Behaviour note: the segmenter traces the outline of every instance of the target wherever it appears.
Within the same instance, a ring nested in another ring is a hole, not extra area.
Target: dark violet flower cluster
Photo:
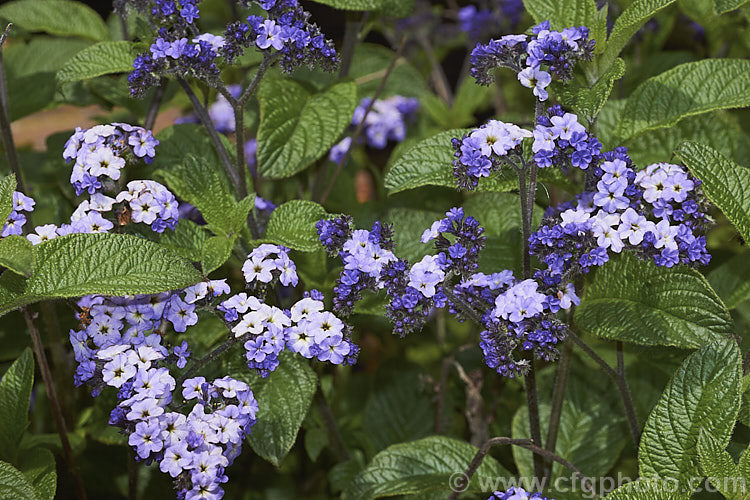
[[[62,157],[67,161],[75,160],[70,180],[71,184],[75,187],[77,195],[87,192],[92,195],[100,191],[107,178],[113,181],[119,180],[121,170],[127,162],[141,159],[149,165],[155,157],[155,148],[159,143],[149,130],[124,123],[113,123],[106,125],[98,125],[88,129],[76,128],[75,132],[66,143]]]
[[[610,254],[630,250],[640,257],[651,259],[659,266],[670,267],[679,264],[707,264],[710,260],[704,234],[709,221],[707,214],[707,203],[699,188],[701,183],[682,166],[664,163],[653,164],[638,172],[633,167],[624,148],[616,148],[614,152],[604,153],[602,162],[593,169],[595,188],[579,194],[574,202],[568,202],[548,210],[541,227],[530,237],[530,252],[538,256],[548,267],[537,272],[537,277],[550,285],[564,281],[581,272],[586,273],[593,266],[599,266],[609,260]]]
[[[394,325],[394,332],[403,336],[421,327],[434,307],[445,307],[447,297],[441,288],[448,275],[465,275],[476,270],[479,253],[484,246],[483,229],[473,217],[465,217],[463,210],[457,207],[448,212],[445,218],[435,222],[423,235],[422,242],[436,240],[437,255],[428,255],[411,267],[407,260],[397,258],[393,253],[392,228],[377,221],[371,231],[351,229],[351,218],[345,217],[332,220],[321,220],[316,225],[320,240],[330,255],[342,257],[344,268],[334,288],[334,311],[344,315],[351,314],[357,301],[361,299],[363,290],[375,291],[385,288],[391,299],[387,307],[387,315]]]
[[[6,237],[12,235],[23,235],[23,226],[26,224],[26,217],[22,212],[32,212],[36,203],[34,199],[25,195],[18,191],[14,191],[13,196],[13,203],[12,210],[7,220],[4,224],[0,233],[0,237]]]
[[[553,499],[549,499],[538,492],[530,493],[519,487],[510,487],[506,492],[496,491],[486,500],[555,500]]]
[[[455,286],[452,293],[450,312],[456,314],[459,319],[466,319],[466,307],[479,312],[485,330],[480,333],[480,347],[483,351],[487,365],[502,375],[512,377],[525,374],[531,365],[529,359],[517,359],[514,355],[517,351],[533,353],[537,358],[549,361],[556,359],[558,354],[557,345],[565,337],[565,326],[555,318],[557,312],[580,303],[572,285],[568,284],[562,288],[548,287],[540,288],[540,283],[533,279],[518,281],[511,271],[505,271],[488,275],[477,273]]]
[[[559,167],[565,172],[570,166],[586,170],[590,165],[598,163],[601,158],[601,152],[602,146],[598,139],[588,133],[575,114],[565,112],[559,104],[548,108],[547,113],[538,117],[536,126],[533,133],[534,141],[532,147],[535,162],[540,168]]]
[[[483,177],[489,177],[491,173],[499,171],[503,164],[516,166],[523,161],[521,145],[524,138],[531,137],[532,133],[515,125],[489,119],[487,123],[465,135],[461,139],[455,138],[451,142],[454,150],[453,172],[459,189],[472,190],[477,187],[479,179]]]
[[[532,36],[520,35],[508,35],[492,40],[487,44],[478,44],[473,50],[471,56],[471,73],[480,85],[489,85],[494,79],[494,70],[499,67],[507,67],[517,72],[520,83],[533,90],[533,94],[541,101],[547,100],[548,94],[546,90],[554,77],[565,82],[571,78],[573,69],[580,60],[591,60],[595,41],[588,39],[589,31],[587,27],[567,28],[562,31],[552,31],[548,20],[532,28]]]
[[[458,13],[458,20],[460,29],[468,35],[469,39],[476,42],[486,35],[497,33],[499,28],[513,30],[517,27],[521,20],[524,10],[523,2],[519,0],[493,0],[489,3],[491,8],[478,8],[474,5],[469,5],[460,9]]]
[[[159,85],[160,77],[173,74],[185,77],[191,77],[216,85],[220,71],[217,64],[221,58],[229,65],[248,48],[253,46],[260,50],[279,54],[281,67],[286,73],[304,64],[309,67],[320,66],[327,70],[333,70],[339,62],[332,41],[326,39],[315,24],[310,23],[310,14],[299,6],[297,0],[262,0],[244,3],[258,4],[268,12],[268,18],[252,15],[247,18],[245,22],[237,21],[228,25],[223,36],[208,33],[198,34],[194,22],[199,15],[195,0],[180,0],[179,5],[173,0],[155,0],[151,12],[157,20],[155,40],[150,49],[135,58],[129,80],[132,95],[141,97],[148,88]],[[136,4],[148,4],[140,0],[136,0]]]
[[[413,119],[419,107],[419,101],[415,98],[409,98],[397,95],[384,99],[379,99],[375,101],[370,112],[366,114],[367,109],[372,101],[370,98],[364,98],[355,110],[352,120],[352,126],[359,126],[364,119],[364,141],[370,147],[377,149],[384,149],[389,140],[400,142],[404,140],[407,130],[407,123]],[[332,147],[329,156],[330,160],[336,163],[341,161],[351,146],[352,138],[347,137]]]
[[[322,219],[315,225],[321,242],[331,256],[340,257],[344,263],[344,269],[336,283],[333,296],[334,311],[344,316],[351,314],[357,301],[361,299],[363,290],[377,291],[385,286],[380,279],[384,266],[397,260],[393,252],[392,231],[391,226],[376,222],[371,231],[363,230],[352,230],[350,217],[345,216],[331,220]]]

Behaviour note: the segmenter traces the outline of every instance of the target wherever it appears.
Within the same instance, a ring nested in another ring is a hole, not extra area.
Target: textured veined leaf
[[[16,179],[14,175],[9,175],[0,179],[0,223],[4,226],[13,209],[13,194],[16,188]]]
[[[717,14],[722,14],[737,9],[742,6],[748,2],[748,0],[714,0],[714,8]]]
[[[378,453],[347,487],[341,498],[355,500],[363,500],[400,495],[451,493],[449,480],[454,473],[464,471],[477,452],[477,448],[466,442],[443,436],[431,436],[417,441],[395,444]],[[509,472],[505,471],[492,457],[486,456],[465,491],[470,492],[483,492],[482,486],[488,478],[509,477]]]
[[[29,416],[30,400],[34,377],[34,360],[30,349],[26,348],[21,355],[11,366],[0,381],[0,420],[3,424],[0,428],[0,455],[2,459],[15,462],[17,455],[18,447],[23,435],[29,424]]]
[[[560,86],[559,98],[564,105],[570,107],[590,123],[595,119],[608,99],[613,87],[614,83],[622,77],[625,71],[625,64],[622,59],[617,58],[605,74],[600,77],[598,81],[589,88],[571,88],[571,86]]]
[[[201,264],[203,273],[207,275],[221,266],[230,258],[232,249],[237,238],[237,234],[231,237],[221,236],[213,236],[209,238],[204,242],[201,253]]]
[[[686,480],[699,475],[698,442],[700,428],[711,434],[722,448],[728,444],[740,407],[740,382],[742,374],[742,357],[735,341],[727,339],[710,343],[688,357],[678,369],[646,422],[638,452],[640,475],[649,477],[674,478],[684,485]]]
[[[34,272],[27,280],[14,273],[3,273],[0,277],[0,315],[32,302],[54,298],[75,297],[90,294],[126,295],[155,293],[183,288],[196,283],[202,279],[201,275],[188,261],[159,244],[135,236],[99,233],[95,234],[72,234],[47,241],[33,247]]]
[[[0,460],[0,498],[15,499],[35,499],[37,496],[37,492],[26,477],[18,470],[10,464]]]
[[[382,11],[386,13],[390,16],[399,17],[405,17],[414,9],[414,0],[312,0],[318,3],[326,5],[343,10],[366,11]]]
[[[748,486],[741,474],[738,466],[734,461],[732,457],[716,439],[703,429],[699,431],[698,450],[700,470],[703,475],[708,477],[712,485],[726,498],[732,500],[743,500],[747,499]]]
[[[41,447],[22,449],[18,463],[19,468],[32,485],[37,494],[36,500],[52,500],[55,496],[57,484],[57,477],[55,460],[51,451]]]
[[[590,22],[594,17],[597,11],[595,0],[524,0],[524,5],[537,23],[549,20],[553,29],[564,29],[569,27],[586,26],[590,26]]]
[[[418,262],[426,255],[435,253],[434,242],[422,243],[420,239],[425,230],[431,226],[433,222],[445,216],[440,212],[403,208],[395,208],[389,211],[382,221],[393,223],[393,239],[395,246],[395,252],[400,258],[404,258],[413,263]]]
[[[133,68],[133,61],[136,55],[136,51],[133,43],[126,41],[105,41],[85,48],[70,58],[56,74],[56,78],[59,83],[68,83],[92,78],[108,74],[130,72]]]
[[[295,442],[302,423],[305,418],[317,388],[317,377],[306,361],[294,354],[286,352],[279,355],[280,364],[277,369],[264,379],[250,372],[244,363],[233,375],[248,382],[259,404],[258,419],[248,439],[254,452],[278,467],[291,449]]]
[[[302,200],[292,200],[277,207],[271,215],[269,220],[264,239],[298,251],[311,252],[321,248],[315,226],[318,221],[326,217],[327,213],[322,206],[314,202]]]
[[[746,241],[750,241],[750,170],[733,162],[711,147],[701,144],[690,142],[684,142],[675,152],[695,176],[702,181],[702,189],[708,197],[724,214],[735,227]]]
[[[653,479],[640,479],[625,484],[605,497],[609,500],[686,500],[690,498],[690,494],[681,492],[678,485],[669,482],[667,483],[660,479],[657,478]]]
[[[746,250],[734,256],[712,270],[707,276],[707,278],[720,298],[721,298],[729,309],[735,308],[742,302],[750,297],[750,251]]]
[[[621,114],[615,135],[624,141],[649,130],[673,126],[683,118],[715,110],[743,107],[750,105],[750,60],[732,59],[708,59],[680,65],[642,83],[629,97]]]
[[[647,345],[660,345],[687,348],[696,348],[718,339],[729,337],[733,332],[732,320],[726,308],[703,276],[695,270],[685,267],[663,268],[627,255],[612,260],[596,272],[593,282],[587,289],[581,304],[575,311],[575,321],[583,329],[599,337]]]
[[[31,274],[33,266],[32,249],[32,245],[25,237],[16,235],[10,235],[0,240],[0,267],[5,267],[19,274],[27,276]]]
[[[312,94],[300,83],[286,79],[274,79],[263,82],[258,93],[260,104],[260,123],[257,136],[258,142],[258,164],[261,174],[272,179],[289,177],[303,170],[325,155],[349,125],[357,104],[357,85],[351,81],[340,82],[320,93]]]
[[[676,0],[636,0],[628,6],[616,20],[611,33],[606,43],[606,46],[599,62],[600,69],[606,71],[615,61],[628,42],[639,29],[645,24],[648,19],[652,17],[662,9],[673,3]]]
[[[17,25],[29,31],[40,31],[59,36],[76,36],[97,41],[109,39],[109,32],[106,25],[98,13],[84,3],[70,0],[17,0],[0,6],[0,18],[4,18]]]

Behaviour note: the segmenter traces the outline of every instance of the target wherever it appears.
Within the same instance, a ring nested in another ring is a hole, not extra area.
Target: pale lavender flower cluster
[[[287,311],[268,305],[253,296],[242,293],[235,295],[221,303],[217,309],[225,313],[225,317],[235,337],[249,338],[244,344],[248,367],[258,372],[262,377],[266,377],[279,366],[278,355],[286,349],[309,359],[314,358],[334,364],[355,364],[358,348],[350,339],[350,327],[333,314],[324,310],[323,295],[313,289]]]
[[[167,228],[174,230],[179,220],[179,205],[174,196],[166,187],[156,181],[148,180],[136,180],[127,183],[127,190],[120,193],[116,196],[116,202],[127,204],[129,216],[133,222],[147,224],[156,232],[161,233]]]
[[[36,203],[34,199],[25,195],[18,191],[14,191],[12,197],[12,209],[8,218],[5,222],[0,233],[0,237],[4,237],[12,235],[23,235],[23,226],[26,222],[25,212],[29,213],[33,211]]]
[[[149,164],[153,161],[155,154],[155,147],[160,143],[149,130],[124,123],[114,123],[105,125],[98,125],[88,129],[77,128],[65,145],[63,157],[66,161],[75,161],[70,179],[71,184],[75,187],[77,196],[85,192],[92,194],[101,191],[106,180],[115,181],[120,179],[121,171],[129,161],[140,159]]]
[[[78,366],[75,376],[76,385],[89,384],[95,396],[108,386],[117,389],[118,404],[111,412],[109,423],[122,429],[139,460],[158,463],[160,470],[173,478],[178,498],[222,498],[221,484],[229,480],[223,472],[240,453],[242,442],[254,423],[258,405],[246,383],[227,377],[208,382],[202,377],[186,379],[179,388],[171,370],[185,368],[190,351],[186,340],[170,349],[162,343],[166,327],[171,324],[175,332],[182,332],[199,321],[195,308],[231,291],[224,280],[201,282],[182,291],[147,296],[121,297],[87,296],[79,300],[81,328],[70,331],[70,339]],[[181,397],[174,398],[174,390],[181,391]],[[188,411],[179,411],[189,405]]]
[[[261,244],[248,255],[242,267],[243,274],[248,285],[255,289],[262,289],[277,279],[284,286],[297,286],[299,279],[296,270],[296,266],[289,256],[289,249],[282,246],[270,244]]]
[[[547,101],[548,95],[547,88],[554,77],[563,81],[570,80],[573,69],[580,60],[589,60],[593,55],[594,40],[588,40],[589,30],[585,27],[566,28],[562,31],[552,31],[548,20],[532,28],[532,36],[522,35],[508,35],[492,40],[487,44],[478,44],[471,53],[472,74],[480,85],[488,85],[494,81],[494,69],[501,67],[507,67],[515,71],[521,84],[531,89],[539,101]]]
[[[517,168],[523,161],[522,142],[525,138],[532,137],[532,133],[515,125],[490,119],[487,123],[460,138],[451,139],[454,151],[453,172],[459,189],[471,190],[476,188],[480,178],[489,177],[492,172],[499,172],[502,165],[509,165]]]
[[[413,119],[419,107],[418,99],[397,95],[384,99],[379,99],[375,101],[370,112],[365,114],[373,99],[363,98],[359,105],[355,110],[352,120],[352,126],[359,126],[364,119],[364,134],[362,142],[375,149],[384,149],[389,140],[400,142],[404,140],[407,130],[407,123]],[[352,137],[344,137],[338,144],[333,146],[329,154],[329,159],[335,163],[339,163],[351,146]]]

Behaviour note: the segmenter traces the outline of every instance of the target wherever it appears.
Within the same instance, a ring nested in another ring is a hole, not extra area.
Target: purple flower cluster
[[[25,195],[18,191],[14,191],[12,198],[12,210],[7,220],[4,224],[0,233],[0,237],[4,237],[12,235],[23,235],[23,226],[26,224],[26,217],[22,212],[32,212],[36,203],[34,199]]]
[[[314,289],[292,306],[290,310],[284,310],[265,304],[255,297],[244,293],[237,294],[221,303],[218,308],[225,313],[225,317],[235,337],[248,338],[244,345],[248,367],[256,371],[263,377],[267,376],[279,366],[278,354],[287,349],[309,359],[314,358],[334,364],[355,364],[359,348],[351,341],[351,328],[332,313],[324,310],[323,296]]]
[[[376,149],[384,149],[389,140],[400,142],[404,140],[407,130],[407,123],[413,119],[419,107],[419,100],[396,95],[385,99],[379,99],[375,101],[370,112],[366,114],[367,109],[372,101],[370,98],[363,98],[353,114],[352,125],[359,126],[364,119],[364,142],[369,146]],[[351,146],[351,137],[346,137],[332,148],[328,156],[332,162],[339,163]]]
[[[446,218],[437,221],[423,234],[422,242],[436,240],[437,255],[428,255],[412,266],[406,260],[397,258],[393,253],[392,228],[377,221],[371,231],[361,230],[352,230],[350,217],[319,221],[316,225],[320,240],[330,255],[340,257],[344,263],[344,268],[334,288],[334,311],[344,315],[351,314],[357,301],[361,300],[363,290],[377,291],[385,288],[391,300],[387,307],[387,315],[394,325],[394,332],[403,336],[423,325],[431,311],[436,307],[445,307],[446,297],[442,286],[447,276],[468,274],[476,270],[478,256],[485,243],[483,229],[473,217],[466,217],[462,209],[454,208],[446,214]]]
[[[586,129],[578,120],[577,115],[564,111],[560,105],[555,105],[547,109],[547,113],[538,117],[536,126],[533,133],[534,141],[532,147],[535,162],[540,168],[559,167],[564,171],[571,166],[585,170],[591,165],[600,162],[602,145],[597,138],[587,133]]]
[[[71,184],[75,187],[77,195],[87,192],[91,194],[99,192],[107,178],[116,182],[120,177],[120,172],[127,162],[141,159],[149,165],[155,157],[155,148],[159,143],[149,130],[124,123],[112,123],[107,125],[100,125],[87,129],[76,128],[75,132],[66,143],[62,157],[67,161],[75,160],[70,180]]]
[[[501,67],[508,67],[515,71],[521,84],[532,89],[535,96],[541,101],[547,100],[548,94],[546,90],[554,77],[565,82],[571,78],[573,69],[580,60],[591,60],[595,40],[588,40],[589,30],[585,27],[567,28],[562,31],[552,31],[548,20],[532,28],[532,35],[508,35],[492,40],[487,44],[478,44],[473,50],[471,56],[471,73],[480,85],[489,85],[494,79],[494,69]]]
[[[144,223],[150,225],[153,231],[160,233],[167,228],[174,230],[179,220],[179,206],[174,196],[166,187],[159,183],[151,180],[137,180],[127,183],[127,190],[118,194],[116,198],[117,203],[127,202],[129,219],[137,223]]]
[[[512,377],[525,374],[530,366],[529,358],[515,359],[515,351],[528,352],[539,358],[549,361],[556,359],[558,352],[556,346],[565,336],[565,326],[554,318],[558,311],[580,303],[571,284],[560,289],[553,287],[540,290],[540,285],[536,280],[528,279],[521,281],[516,280],[511,272],[507,270],[490,275],[478,273],[464,280],[453,289],[455,296],[450,311],[465,320],[467,307],[482,314],[481,322],[485,329],[480,334],[480,347],[483,351],[487,365],[502,375]]]
[[[523,161],[521,144],[524,138],[531,137],[532,133],[515,125],[489,119],[487,123],[465,135],[461,139],[455,138],[451,142],[454,150],[453,172],[459,189],[472,190],[476,188],[481,177],[489,177],[491,173],[499,171],[503,164],[511,165],[517,168]]]
[[[553,499],[549,499],[538,492],[530,493],[519,487],[510,487],[506,492],[496,491],[486,500],[555,500]]]
[[[224,35],[227,44],[222,48],[221,55],[230,63],[244,52],[246,48],[253,46],[263,51],[275,50],[281,57],[280,63],[283,70],[289,74],[294,68],[304,65],[310,67],[319,66],[328,71],[334,70],[339,61],[332,41],[325,38],[318,26],[310,22],[310,14],[299,5],[297,0],[258,0],[259,5],[268,12],[268,20],[260,16],[251,15],[243,22],[236,22],[228,25]]]
[[[609,260],[611,254],[628,250],[643,258],[652,259],[658,266],[671,267],[678,264],[707,264],[710,260],[704,234],[709,221],[706,214],[707,203],[699,188],[701,183],[682,166],[664,163],[653,164],[636,173],[624,148],[617,148],[612,152],[604,153],[602,162],[593,168],[594,189],[578,194],[574,202],[567,202],[548,210],[541,228],[530,237],[530,253],[537,255],[548,267],[537,272],[537,277],[550,285],[570,280],[575,274],[588,272],[592,266],[599,266]]]
[[[284,286],[295,286],[299,283],[295,264],[289,257],[289,249],[285,247],[271,244],[261,244],[248,255],[242,267],[243,274],[248,285],[257,290],[262,290],[276,279]]]
[[[352,230],[350,217],[343,217],[331,220],[322,219],[316,225],[320,241],[331,256],[340,257],[344,263],[344,268],[334,287],[334,310],[345,317],[353,313],[354,305],[361,299],[363,290],[377,291],[385,286],[380,279],[384,266],[397,260],[393,253],[392,230],[391,226],[376,222],[371,231],[363,230]]]

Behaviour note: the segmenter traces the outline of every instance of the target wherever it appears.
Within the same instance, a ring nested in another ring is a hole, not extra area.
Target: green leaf
[[[405,190],[428,185],[456,188],[456,183],[453,173],[452,162],[455,158],[450,139],[462,136],[469,131],[461,128],[442,132],[421,141],[405,152],[390,166],[385,176],[385,186],[391,195]],[[516,175],[493,174],[489,179],[481,179],[477,190],[484,191],[510,191],[517,185]]]
[[[398,380],[386,385],[381,385],[379,389],[371,395],[365,406],[362,418],[362,426],[366,434],[372,441],[378,451],[400,442],[411,441],[425,437],[432,433],[434,426],[434,410],[431,403],[431,398],[419,390],[419,374],[415,372],[401,373]]]
[[[66,38],[38,35],[25,42],[21,40],[14,40],[13,43],[3,48],[3,56],[8,78],[17,78],[40,73],[53,73],[60,69],[70,58],[85,48],[91,45],[91,41],[74,38]]]
[[[395,56],[395,51],[381,45],[369,43],[360,43],[356,46],[349,74],[356,82],[358,86],[358,97],[372,96],[379,87],[386,70]],[[386,97],[394,95],[400,95],[410,97],[420,97],[429,93],[422,74],[412,65],[404,59],[400,59],[395,66],[386,82],[381,97]]]
[[[83,49],[71,58],[56,74],[56,78],[59,84],[78,81],[115,73],[131,72],[133,68],[133,61],[136,55],[136,51],[133,43],[126,41],[104,41]]]
[[[605,70],[613,64],[628,42],[645,23],[658,12],[672,3],[676,0],[636,0],[627,7],[617,19],[614,24],[612,31],[606,43],[606,46],[598,64],[601,69]]]
[[[4,18],[13,23],[29,31],[42,31],[50,34],[62,36],[77,36],[97,41],[109,39],[109,35],[106,25],[97,12],[83,3],[69,0],[17,0],[0,6],[0,18]]]
[[[730,454],[722,447],[720,443],[702,428],[699,432],[698,447],[698,452],[700,465],[700,469],[703,475],[708,477],[711,483],[724,497],[734,500],[741,500],[745,498],[743,485],[736,482],[742,479],[740,475],[739,468],[734,462]]]
[[[325,155],[336,142],[350,123],[357,104],[357,85],[351,81],[345,81],[334,85],[321,93],[313,94],[300,83],[287,79],[271,79],[263,82],[258,93],[260,105],[260,123],[257,136],[258,142],[258,159],[259,171],[264,177],[279,178],[289,177],[301,171]]]
[[[306,361],[291,353],[284,353],[279,356],[280,366],[265,379],[252,375],[245,366],[247,375],[243,378],[249,382],[259,405],[258,421],[253,427],[253,431],[249,437],[249,442],[256,453],[278,467],[293,446],[302,423],[308,411],[317,388],[317,377]]]
[[[156,243],[128,235],[99,233],[95,234],[72,234],[47,241],[33,247],[34,271],[28,281],[13,273],[4,273],[0,278],[0,315],[29,303],[55,298],[74,297],[90,294],[124,295],[157,293],[182,288],[196,283],[202,279],[201,274],[186,260]]]
[[[57,484],[57,477],[55,460],[52,452],[45,448],[24,449],[19,459],[19,468],[34,488],[37,494],[35,498],[39,500],[52,500],[55,496]]]
[[[666,483],[662,480],[658,479],[638,479],[638,480],[627,483],[617,489],[607,496],[607,500],[681,500],[689,498],[690,494],[679,491],[673,483]]]
[[[420,242],[422,233],[431,226],[434,221],[442,219],[444,214],[433,211],[404,208],[395,208],[389,211],[383,221],[393,223],[393,239],[395,246],[395,252],[400,258],[404,258],[415,264],[426,255],[433,254],[435,250],[433,241],[427,244]]]
[[[223,165],[209,137],[202,125],[196,124],[177,124],[168,127],[156,134],[156,138],[160,141],[155,158],[150,168],[162,171],[175,171],[178,176],[186,157],[190,155],[203,159],[210,165]],[[234,153],[234,145],[222,134],[220,138],[229,152],[231,157]],[[228,184],[230,179],[221,170],[224,181]]]
[[[37,498],[37,493],[27,478],[18,470],[10,464],[0,460],[0,498],[15,499],[21,499],[28,500]]]
[[[683,118],[715,110],[750,106],[750,60],[730,59],[707,59],[683,64],[647,80],[638,87],[628,99],[621,115],[615,134],[624,141],[650,130],[673,126]]]
[[[201,252],[201,262],[203,274],[207,275],[221,266],[230,258],[233,247],[238,235],[233,235],[232,237],[218,236],[212,236],[205,241]]]
[[[561,30],[568,27],[587,26],[592,26],[592,22],[597,12],[596,4],[594,0],[524,0],[524,6],[538,24],[548,19],[553,29]],[[597,43],[603,43],[604,41],[597,40]]]
[[[188,219],[181,219],[173,231],[165,231],[159,235],[158,242],[163,246],[183,257],[194,262],[200,262],[202,255],[202,250],[206,240],[209,238],[209,234],[205,228]]]
[[[750,251],[744,251],[731,258],[712,270],[707,276],[708,280],[713,287],[717,294],[724,302],[728,309],[733,309],[746,299],[750,297]]]
[[[715,11],[718,15],[735,10],[742,6],[748,2],[748,0],[714,0],[714,7]]]
[[[16,235],[11,235],[0,240],[0,267],[5,267],[19,274],[27,276],[31,274],[33,266],[32,251],[33,245],[25,237]]]
[[[750,140],[743,130],[727,112],[714,112],[683,119],[673,127],[657,129],[629,140],[627,144],[629,155],[636,165],[644,166],[669,159],[677,148],[685,141],[690,141],[710,145],[714,149],[735,161],[743,161],[750,156]]]
[[[713,436],[721,447],[727,447],[740,407],[740,382],[742,371],[742,359],[737,344],[732,340],[720,340],[707,345],[687,358],[678,369],[648,419],[644,428],[638,454],[640,475],[651,477],[673,478],[682,482],[698,474],[698,438],[701,427]]]
[[[201,213],[214,232],[230,235],[239,230],[238,223],[244,223],[247,212],[242,215],[242,211],[248,208],[248,199],[243,200],[242,205],[238,204],[226,179],[219,169],[221,164],[215,163],[211,164],[206,159],[189,154],[179,166],[174,166],[168,170],[159,170],[156,174],[162,177],[177,196],[195,206]]]
[[[733,162],[717,151],[706,145],[689,142],[684,142],[675,152],[695,176],[703,182],[702,189],[708,197],[724,214],[735,227],[746,241],[750,241],[750,185],[750,170]]]
[[[443,436],[432,436],[417,441],[395,444],[377,454],[366,467],[349,485],[341,498],[348,499],[367,500],[380,497],[438,492],[450,493],[449,480],[456,472],[463,472],[479,450],[466,442]],[[472,478],[466,492],[479,492],[484,491],[481,485],[492,479],[511,476],[492,457],[486,456]]]
[[[623,76],[625,71],[625,62],[618,57],[609,68],[606,73],[601,76],[598,81],[589,88],[575,88],[569,85],[560,87],[559,97],[562,103],[568,107],[572,107],[578,114],[587,119],[589,123],[592,123],[599,113],[609,97],[615,82]]]
[[[315,225],[319,220],[325,218],[328,214],[322,206],[314,202],[302,200],[292,200],[277,207],[272,213],[263,239],[298,251],[311,252],[320,248],[319,242]]]
[[[156,293],[183,288],[201,281],[201,275],[190,263],[157,244],[128,235],[108,234],[73,234],[44,242],[34,247],[35,271],[27,283],[27,293],[42,296],[65,297],[95,294],[123,295]]]
[[[0,179],[0,221],[4,225],[13,210],[13,194],[16,188],[16,180],[15,176],[11,174]]]
[[[405,17],[414,9],[414,0],[312,0],[317,3],[330,6],[337,9],[359,11],[382,11],[389,16],[398,17]]]
[[[28,414],[34,375],[34,363],[31,350],[27,348],[19,358],[9,368],[0,381],[0,420],[3,424],[0,428],[0,457],[6,460],[15,462],[18,451],[18,446],[25,431],[29,424]]]
[[[14,121],[44,109],[53,101],[56,89],[56,84],[54,78],[54,73],[48,72],[36,73],[8,79],[8,92],[10,119]]]
[[[715,340],[728,337],[733,331],[732,320],[726,308],[703,276],[695,270],[682,266],[671,268],[658,267],[651,262],[646,262],[629,255],[622,255],[619,259],[614,259],[597,271],[592,284],[587,289],[581,304],[575,310],[575,321],[583,329],[600,337],[647,345],[661,345],[688,348],[697,348]]]

